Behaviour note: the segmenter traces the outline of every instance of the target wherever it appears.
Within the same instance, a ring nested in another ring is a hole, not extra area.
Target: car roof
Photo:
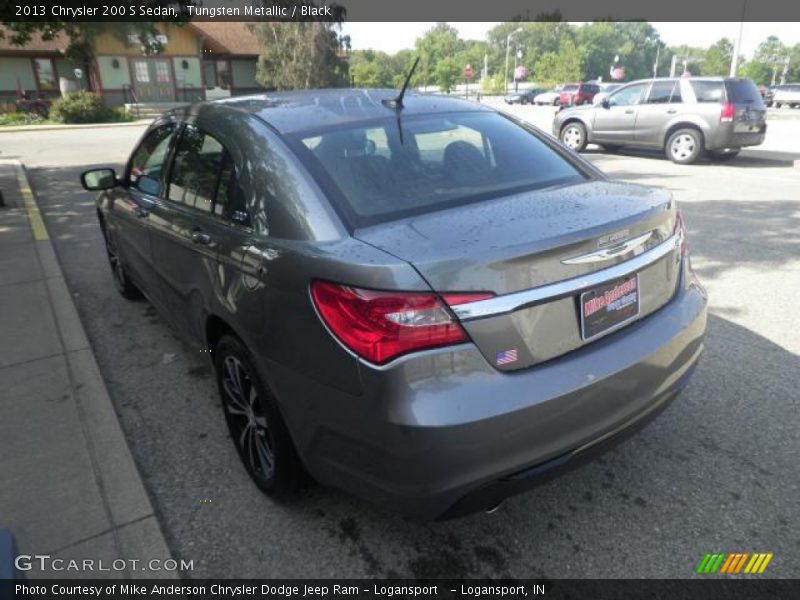
[[[205,103],[208,107],[221,108],[225,107],[255,115],[283,134],[360,122],[378,118],[395,116],[396,111],[384,105],[382,101],[394,99],[399,91],[395,89],[367,89],[336,88],[332,89],[306,90],[284,92],[270,92],[254,95],[232,97]],[[424,94],[408,91],[404,97],[403,116],[412,115],[470,111],[474,112],[493,111],[486,107],[460,99],[440,95]]]

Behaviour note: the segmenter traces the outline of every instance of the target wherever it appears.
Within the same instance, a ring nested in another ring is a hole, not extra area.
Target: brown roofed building
[[[101,94],[108,105],[186,102],[257,92],[262,89],[255,80],[256,64],[260,51],[258,41],[245,22],[197,22],[181,26],[161,23],[157,26],[163,49],[158,55],[145,55],[136,36],[123,39],[110,33],[99,34],[94,43],[94,59],[91,65],[82,65],[63,56],[69,41],[61,34],[51,41],[45,41],[37,33],[30,42],[22,47],[11,45],[9,32],[0,28],[5,37],[0,37],[0,101],[18,98],[24,94],[33,97],[52,97],[61,94],[62,90],[91,89]],[[80,69],[81,79],[76,79],[76,69]]]

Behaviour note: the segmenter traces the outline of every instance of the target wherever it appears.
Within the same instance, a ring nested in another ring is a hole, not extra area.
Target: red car
[[[600,90],[598,84],[586,83],[574,83],[565,85],[560,94],[560,102],[561,106],[565,106],[587,104],[591,104],[594,97]]]

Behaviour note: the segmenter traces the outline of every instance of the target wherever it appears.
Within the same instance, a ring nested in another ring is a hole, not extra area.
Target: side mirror
[[[89,191],[99,191],[114,188],[117,184],[117,179],[114,169],[110,168],[101,168],[86,171],[81,174],[81,183],[84,188]]]
[[[601,105],[602,107],[607,109],[611,107],[610,100],[607,98],[605,98],[601,100]]]
[[[592,101],[593,105],[599,105],[608,108],[607,103],[609,96],[606,92],[599,92],[594,96]]]

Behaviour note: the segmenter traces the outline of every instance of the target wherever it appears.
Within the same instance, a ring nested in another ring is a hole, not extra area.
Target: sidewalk
[[[53,123],[37,125],[1,126],[0,133],[14,133],[36,131],[42,131],[82,129],[98,129],[118,127],[141,127],[144,125],[148,125],[154,120],[151,118],[145,118],[132,121],[104,123],[76,124],[59,124]]]
[[[109,569],[117,559],[142,561],[134,568],[127,562],[123,569],[103,571],[40,571],[37,567],[24,573],[28,579],[43,577],[100,578],[105,577],[169,577],[171,572],[142,570],[150,560],[171,557],[97,366],[20,162],[0,159],[0,185],[7,208],[0,208],[0,407],[0,529],[8,527],[16,537],[21,555],[49,555],[54,559],[91,559]]]

